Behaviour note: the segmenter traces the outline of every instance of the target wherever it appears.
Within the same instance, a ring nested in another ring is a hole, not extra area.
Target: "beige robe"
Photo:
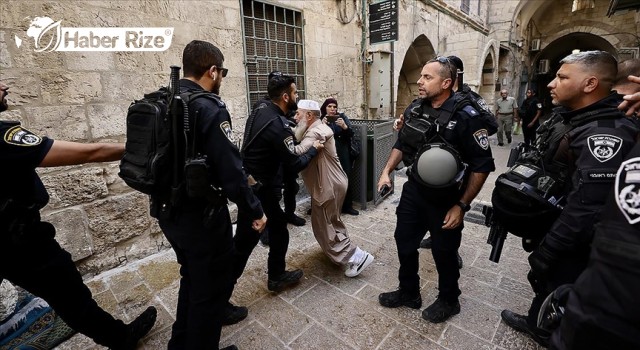
[[[312,146],[315,140],[324,141],[324,149],[320,150],[317,156],[312,159],[310,163],[301,173],[306,187],[311,196],[312,210],[311,215],[312,227],[315,238],[327,256],[335,263],[343,265],[347,264],[357,246],[349,239],[346,228],[340,217],[342,204],[347,190],[348,179],[339,162],[332,130],[321,121],[318,120],[309,126],[300,144],[295,147],[295,154],[303,154]]]

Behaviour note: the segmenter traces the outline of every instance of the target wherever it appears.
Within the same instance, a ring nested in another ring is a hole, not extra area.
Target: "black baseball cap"
[[[464,72],[464,68],[462,60],[458,57],[453,55],[447,57],[456,68],[461,72],[458,73],[462,73]]]

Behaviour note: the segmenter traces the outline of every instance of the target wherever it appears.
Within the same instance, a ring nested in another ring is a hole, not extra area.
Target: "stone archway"
[[[422,68],[427,61],[435,56],[435,51],[431,42],[425,35],[420,35],[415,39],[406,52],[398,78],[397,90],[396,117],[403,113],[405,108],[418,96],[418,92],[417,81],[420,77],[420,73]]]
[[[606,51],[617,57],[617,51],[611,42],[597,35],[583,32],[573,32],[560,37],[551,42],[537,55],[533,61],[534,65],[531,68],[531,87],[536,90],[538,96],[544,103],[546,110],[551,109],[551,101],[548,90],[546,87],[553,79],[560,66],[560,60],[571,54],[573,50],[587,51],[592,50],[599,50]],[[540,64],[544,60],[549,63]],[[546,71],[540,69],[548,67]]]
[[[485,100],[489,106],[492,106],[495,100],[494,94],[496,81],[496,62],[494,58],[494,51],[492,50],[487,53],[482,68],[482,72],[481,79],[479,83],[479,87],[478,92]]]

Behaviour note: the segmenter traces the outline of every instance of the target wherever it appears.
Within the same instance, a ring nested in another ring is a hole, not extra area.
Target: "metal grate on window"
[[[462,0],[461,3],[460,7],[461,11],[465,13],[465,14],[469,14],[470,10],[470,0]]]
[[[257,1],[242,0],[242,12],[244,27],[245,61],[247,77],[249,108],[256,102],[267,94],[267,81],[268,75],[271,71],[278,70],[295,78],[301,100],[305,95],[304,45],[303,40],[303,20],[301,12]]]

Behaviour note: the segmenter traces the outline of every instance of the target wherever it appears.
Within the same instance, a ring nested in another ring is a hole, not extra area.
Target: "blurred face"
[[[420,79],[417,82],[418,86],[419,96],[426,99],[431,100],[442,95],[446,89],[451,86],[451,78],[442,78],[440,75],[440,69],[442,64],[438,62],[430,62],[425,65],[422,70]]]
[[[212,65],[207,73],[209,79],[207,82],[209,86],[209,91],[210,91],[218,95],[220,94],[220,89],[222,82],[223,78],[227,75],[228,70],[225,68]]]
[[[332,116],[337,115],[337,105],[332,103],[331,103],[326,106],[326,112],[328,116]]]
[[[2,112],[8,109],[8,104],[7,102],[6,97],[8,93],[8,86],[7,86],[0,82],[0,112]]]
[[[589,84],[589,80],[595,78],[585,73],[580,65],[576,64],[563,64],[558,71],[554,80],[551,81],[548,85],[553,105],[562,106],[572,109],[578,108],[581,100],[584,95],[585,89]]]
[[[298,142],[302,141],[307,130],[309,125],[310,112],[302,109],[298,109],[294,118],[297,124],[295,131],[295,137]]]
[[[506,90],[502,90],[500,93],[501,97],[504,99],[506,99],[508,95],[508,92]]]
[[[531,90],[527,90],[526,95],[529,99],[531,96],[532,98],[533,94]]]

